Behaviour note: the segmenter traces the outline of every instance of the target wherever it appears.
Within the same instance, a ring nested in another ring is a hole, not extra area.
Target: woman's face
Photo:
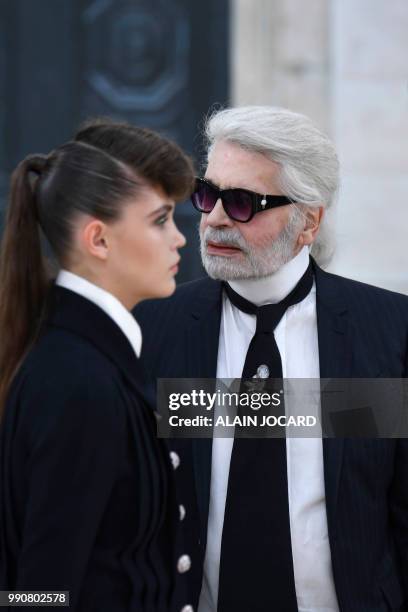
[[[175,225],[173,217],[174,209],[174,201],[168,198],[160,188],[155,188],[145,185],[134,199],[123,205],[120,218],[112,223],[106,224],[104,238],[107,251],[103,274],[103,285],[121,301],[129,310],[142,299],[164,297],[171,295],[175,288],[175,276],[178,270],[179,255],[178,249],[184,246],[186,241]]]

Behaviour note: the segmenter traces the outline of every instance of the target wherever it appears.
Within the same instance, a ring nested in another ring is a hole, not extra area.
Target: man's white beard
[[[219,229],[207,227],[204,233],[200,233],[200,250],[203,265],[208,275],[212,278],[227,281],[260,278],[266,277],[274,273],[283,265],[292,259],[295,253],[296,241],[304,223],[304,217],[302,212],[295,207],[291,212],[288,223],[275,240],[265,246],[257,247],[249,245],[237,228],[225,229]],[[241,249],[242,253],[239,257],[227,257],[215,255],[211,255],[206,252],[206,244],[208,240],[213,242]]]

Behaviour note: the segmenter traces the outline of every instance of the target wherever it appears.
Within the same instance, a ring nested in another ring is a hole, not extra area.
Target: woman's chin
[[[158,282],[151,286],[145,286],[142,292],[138,295],[137,303],[145,300],[165,298],[170,296],[174,293],[176,286],[176,282],[174,277],[169,277],[159,284]]]
[[[152,290],[152,294],[151,298],[163,298],[171,296],[174,292],[176,288],[176,282],[173,276],[164,283],[159,286],[156,286],[154,290]]]
[[[171,278],[163,294],[163,297],[167,297],[172,295],[174,292],[177,286],[175,277],[174,277],[172,278]]]

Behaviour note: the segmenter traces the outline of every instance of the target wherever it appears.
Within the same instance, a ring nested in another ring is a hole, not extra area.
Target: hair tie
[[[25,159],[26,165],[26,172],[32,172],[40,176],[46,168],[48,164],[49,159],[48,155],[35,154],[29,156]]]
[[[34,215],[38,224],[41,225],[38,203],[37,199],[38,187],[39,182],[44,172],[47,168],[49,163],[49,156],[40,154],[34,154],[25,158],[25,168],[27,179],[29,183],[32,194]],[[31,173],[36,175],[35,180],[30,180],[29,174]]]

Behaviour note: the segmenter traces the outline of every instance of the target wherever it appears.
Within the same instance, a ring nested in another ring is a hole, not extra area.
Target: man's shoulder
[[[193,303],[207,296],[218,294],[220,289],[220,282],[207,277],[202,278],[186,282],[179,285],[173,295],[167,298],[147,300],[140,303],[132,312],[138,320],[154,314],[162,316],[166,313],[175,313],[179,311],[183,312],[191,308]]]
[[[322,272],[333,281],[344,285],[344,287],[351,291],[362,292],[367,293],[373,296],[376,295],[384,299],[393,299],[407,303],[408,303],[408,296],[404,294],[391,290],[343,276],[331,272],[326,271]]]
[[[321,284],[327,292],[332,286],[348,305],[357,305],[362,302],[371,304],[372,308],[387,307],[393,307],[405,312],[408,318],[408,296],[404,294],[335,274],[331,272],[320,270],[319,274],[323,283]]]
[[[220,281],[211,278],[207,276],[201,278],[186,282],[181,284],[177,286],[175,293],[168,299],[171,300],[183,299],[191,297],[195,297],[199,294],[204,294],[208,291],[213,291],[220,287]]]

